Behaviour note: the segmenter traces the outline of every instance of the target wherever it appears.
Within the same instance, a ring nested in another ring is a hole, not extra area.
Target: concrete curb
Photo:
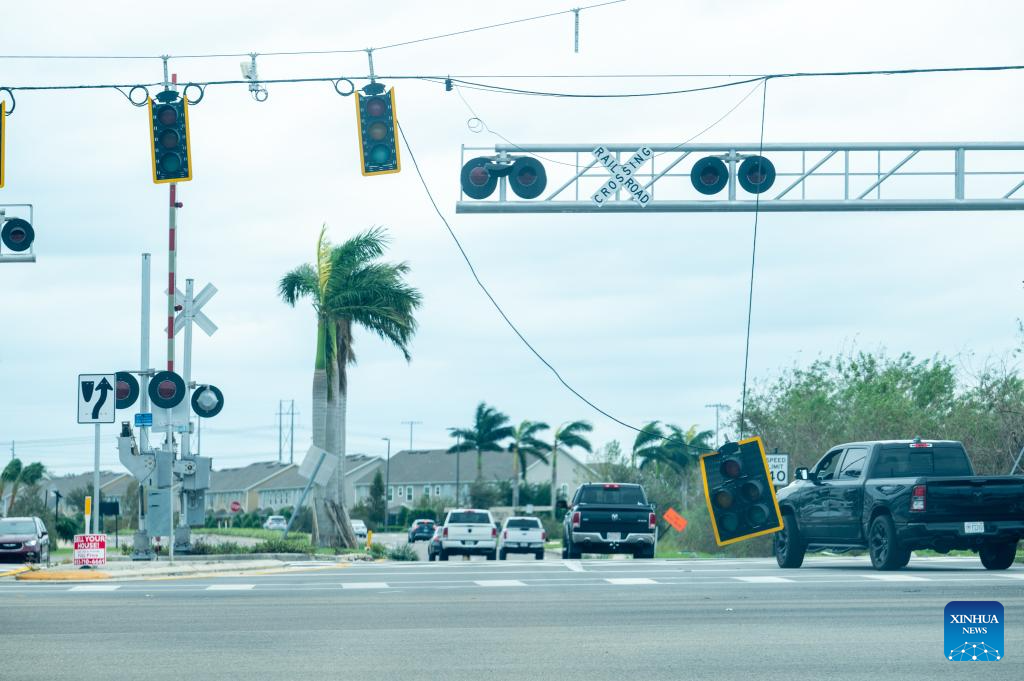
[[[16,575],[15,579],[21,581],[82,581],[105,580],[111,579],[111,574],[103,572],[96,572],[89,570],[57,571],[41,570],[32,570],[27,572],[23,572]]]

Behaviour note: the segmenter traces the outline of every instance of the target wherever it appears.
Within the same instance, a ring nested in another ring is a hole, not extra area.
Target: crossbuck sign
[[[597,160],[610,173],[611,177],[600,189],[591,196],[591,200],[599,206],[603,206],[608,200],[614,198],[620,190],[626,191],[632,199],[644,207],[650,202],[652,197],[640,183],[634,177],[641,167],[654,156],[653,150],[646,146],[640,148],[626,160],[621,163],[616,159],[616,154],[602,146],[598,146],[591,152]]]

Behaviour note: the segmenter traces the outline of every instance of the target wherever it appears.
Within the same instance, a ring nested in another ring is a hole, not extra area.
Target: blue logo
[[[944,611],[944,656],[951,661],[998,661],[1004,657],[1004,609],[1001,603],[994,601],[954,601],[947,604]]]

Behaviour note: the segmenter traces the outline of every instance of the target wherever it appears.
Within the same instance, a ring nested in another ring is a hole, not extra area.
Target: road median
[[[17,581],[81,581],[110,580],[119,581],[189,577],[220,576],[258,572],[266,573],[299,570],[305,567],[289,560],[271,558],[243,560],[195,560],[153,563],[147,562],[111,562],[102,570],[75,569],[65,566],[24,571],[14,575]],[[316,567],[348,567],[351,563],[347,561],[339,561],[332,565],[319,565]]]

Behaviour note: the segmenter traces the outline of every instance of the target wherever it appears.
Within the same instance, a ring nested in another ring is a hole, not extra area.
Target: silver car
[[[278,515],[270,515],[263,525],[263,528],[269,530],[277,530],[284,531],[287,527],[287,520],[284,516]]]

